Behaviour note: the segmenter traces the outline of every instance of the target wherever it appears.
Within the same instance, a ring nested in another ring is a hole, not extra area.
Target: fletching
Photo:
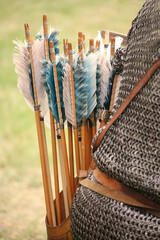
[[[81,63],[82,62],[78,60],[77,65],[75,68],[74,73],[74,81],[75,95],[76,113],[76,120],[78,124],[87,114],[87,94],[88,96],[87,89],[87,84],[85,82],[85,76],[86,72],[83,68]]]
[[[50,44],[49,44],[51,41],[54,42],[55,55],[58,55],[59,53],[59,48],[58,47],[59,43],[59,39],[57,37],[59,33],[59,32],[52,29],[49,35],[48,41],[49,49],[49,53],[50,51]]]
[[[112,69],[110,64],[106,55],[102,54],[104,55],[101,55],[99,59],[100,63],[100,71],[101,75],[100,86],[100,107],[103,108],[105,107],[105,105],[109,100],[110,84],[109,86],[110,82],[111,72]]]
[[[85,77],[85,81],[87,85],[87,95],[88,93],[87,100],[87,112],[86,119],[88,118],[96,106],[97,102],[96,95],[96,76],[97,60],[97,55],[92,53],[87,56],[83,66],[86,72]]]
[[[63,83],[64,71],[63,66],[61,62],[62,61],[59,61],[56,66],[57,68],[57,73],[58,81],[59,91],[60,99],[61,107],[63,122],[64,122],[66,118],[65,113],[63,98]]]
[[[102,38],[101,33],[102,32],[98,31],[98,34],[96,38],[94,38],[94,41],[95,43],[97,39],[98,40],[100,41],[100,51],[103,55],[104,53],[104,46]]]
[[[45,60],[43,60],[42,65],[43,65],[42,70],[42,79],[43,85],[46,91],[48,98],[48,104],[51,111],[56,121],[60,123],[58,110],[58,106],[56,92],[54,76],[53,67],[52,63]],[[57,73],[59,89],[60,99],[62,113],[62,117],[63,121],[64,122],[66,118],[65,115],[63,97],[63,90],[62,79],[64,75],[63,67],[60,61],[59,61],[56,66],[57,66]]]
[[[104,104],[103,104],[105,109],[108,110],[109,110],[110,106],[110,104],[112,93],[113,84],[115,75],[115,72],[113,71],[111,71],[111,74],[109,78],[109,85],[107,98],[105,100]]]
[[[59,55],[57,56],[56,57],[57,61],[60,61],[63,67],[63,69],[66,65],[67,62],[68,64],[68,58],[64,55]]]
[[[87,85],[85,81],[85,77],[86,71],[82,66],[80,61],[78,59],[77,64],[74,69],[74,75],[73,73],[74,79],[74,87],[75,95],[76,115],[76,120],[77,124],[86,116],[87,112]],[[73,125],[74,125],[73,116],[72,95],[71,94],[71,81],[70,70],[70,66],[67,64],[65,68],[64,80],[63,91],[64,101],[66,117],[69,122]]]
[[[29,53],[27,48],[27,44],[19,41],[13,41],[13,43],[17,46],[15,47],[16,53],[15,52],[14,55],[13,61],[15,65],[15,72],[17,73],[18,77],[18,87],[20,91],[24,97],[27,103],[33,111],[34,109],[34,98],[33,83],[31,67]],[[42,64],[39,60],[44,58],[44,56],[42,47],[43,43],[42,41],[36,40],[33,45],[32,48],[33,61],[35,78],[36,86],[37,97],[38,99],[38,104],[40,105],[41,115],[43,118],[48,111],[47,101],[47,97],[41,79],[41,70]]]
[[[75,68],[78,62],[79,64],[81,62],[82,65],[82,62],[86,60],[86,55],[82,49],[83,60],[81,57],[81,54],[78,52],[73,52],[73,68]]]
[[[101,78],[100,65],[99,60],[97,64],[96,75],[96,96],[97,104],[94,110],[94,114],[95,118],[97,118],[99,107],[100,109],[100,97],[101,83]]]
[[[42,36],[41,32],[38,32],[37,36],[36,34],[36,40],[37,38],[40,42],[42,40]]]
[[[15,48],[16,53],[14,53],[13,57],[13,61],[15,65],[15,72],[17,73],[18,77],[18,88],[20,92],[21,92],[30,108],[33,110],[34,110],[34,100],[32,95],[31,94],[30,89],[31,85],[30,82],[30,78],[29,69],[30,69],[29,65],[28,56],[27,43],[24,43],[20,41],[14,41],[12,42],[16,45]]]
[[[41,60],[44,59],[44,54],[42,46],[44,45],[43,41],[36,40],[33,45],[32,50],[33,59],[34,71],[36,83],[36,87],[38,98],[38,103],[40,106],[40,110],[42,114],[42,116],[46,116],[44,115],[49,111],[48,106],[47,96],[44,88],[42,83],[41,76],[42,63]]]
[[[65,108],[65,112],[67,120],[73,125],[74,125],[73,116],[72,98],[71,91],[71,75],[69,63],[68,65],[67,63],[64,69],[66,71],[64,72],[63,89],[63,99]]]
[[[59,33],[59,32],[55,30],[52,28],[51,27],[50,32],[48,39],[49,55],[50,57],[50,44],[49,46],[50,41],[53,41],[54,42],[55,54],[56,55],[60,54],[59,53],[59,49],[58,47],[59,43],[59,39],[57,37]],[[43,49],[44,53],[43,53],[45,57],[45,50],[44,37],[43,37],[41,32],[39,32],[36,36],[36,37],[39,41],[43,41]]]

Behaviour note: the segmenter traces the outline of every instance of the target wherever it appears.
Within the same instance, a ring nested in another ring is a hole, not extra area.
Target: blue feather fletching
[[[64,71],[63,66],[61,62],[62,61],[59,61],[56,66],[57,68],[57,75],[58,79],[59,93],[60,97],[61,109],[63,121],[64,122],[66,118],[65,113],[65,109],[63,99],[63,83]]]
[[[89,49],[87,53],[86,54],[86,58],[90,53]]]
[[[36,40],[37,38],[40,42],[42,39],[42,34],[39,32],[36,36]]]
[[[101,64],[97,63],[96,78],[96,94],[97,104],[95,108],[94,113],[95,118],[97,118],[98,112],[99,107],[100,109],[100,84],[101,76],[100,69],[100,65]]]
[[[77,62],[77,64],[74,69],[74,85],[75,97],[76,113],[76,117],[77,125],[87,114],[87,98],[88,94],[87,89],[88,87],[86,81],[85,83],[86,78],[85,80],[86,71],[82,66],[80,59]]]
[[[45,59],[42,63],[42,78],[43,86],[45,87],[48,98],[48,101],[49,107],[56,121],[60,123],[58,109],[58,105],[57,101],[55,84],[54,77],[53,66],[51,62],[47,62]],[[62,79],[64,75],[63,67],[61,63],[59,61],[56,66],[57,66],[57,71],[58,83],[59,87],[60,101],[62,114],[63,124],[65,120],[66,119],[64,110],[63,93],[63,88]]]
[[[58,31],[53,30],[50,34],[48,39],[49,49],[49,54],[50,52],[50,44],[49,44],[51,41],[54,42],[55,55],[58,55],[59,53],[59,48],[58,47],[59,43],[59,39],[57,37],[59,33]],[[50,59],[51,61],[51,57],[50,55]]]

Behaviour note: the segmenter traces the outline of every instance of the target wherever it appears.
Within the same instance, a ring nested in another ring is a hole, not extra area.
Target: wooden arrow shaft
[[[51,136],[52,147],[53,161],[54,180],[55,189],[56,205],[57,216],[58,224],[62,223],[61,222],[61,212],[60,203],[59,186],[58,170],[57,157],[56,141],[55,137],[56,135],[55,131],[55,127],[54,118],[50,110],[50,117],[51,133],[52,133]]]
[[[56,226],[56,220],[53,205],[53,198],[51,184],[50,178],[49,167],[48,163],[46,160],[45,155],[43,138],[42,131],[42,127],[40,121],[40,113],[39,111],[35,111],[36,124],[37,128],[38,139],[40,154],[41,163],[42,175],[44,188],[46,207],[48,221],[51,226]]]
[[[78,129],[76,129],[78,128],[74,129],[74,133],[75,147],[76,162],[77,172],[77,176],[78,176],[80,168],[80,155],[79,148],[78,133]],[[74,86],[73,71],[71,67],[71,88],[72,102],[73,112],[74,122],[74,126],[77,126],[76,117],[75,102],[75,97]]]
[[[57,218],[58,224],[61,224],[61,212],[60,203],[59,186],[58,168],[57,156],[56,139],[55,140],[56,135],[55,130],[55,122],[54,117],[50,110],[50,116],[51,134],[52,150],[53,160],[53,164],[54,178],[55,194],[56,202],[56,206]],[[45,42],[45,57],[48,62],[49,60],[49,53],[48,36],[48,25],[47,16],[45,15],[43,15],[43,26]]]
[[[67,125],[68,129],[68,141],[69,155],[70,171],[71,186],[72,190],[72,194],[74,194],[75,190],[74,172],[74,163],[73,148],[72,130],[72,126],[68,121]],[[67,56],[68,56],[68,39],[64,40],[66,39],[63,39],[64,51],[64,55]]]
[[[54,43],[52,42],[50,42],[51,60],[53,64],[54,72],[54,77],[56,92],[57,102],[58,106],[58,110],[60,122],[60,129],[62,144],[62,148],[64,161],[65,171],[67,183],[68,194],[69,202],[69,207],[71,207],[72,199],[72,195],[71,186],[69,170],[68,161],[67,150],[65,136],[64,129],[62,128],[63,124],[62,113],[60,99],[59,89],[57,73],[56,65],[55,61],[56,62],[54,47]]]
[[[59,136],[58,135],[57,140],[59,152],[59,157],[61,172],[61,176],[63,191],[64,200],[64,204],[66,219],[69,215],[69,207],[68,200],[67,185],[66,177],[65,173],[64,158],[63,159],[62,144],[61,137]]]
[[[74,129],[74,136],[75,148],[76,162],[77,176],[79,175],[80,165],[80,156],[79,147],[78,132],[78,128],[76,118],[76,110],[75,99],[74,82],[73,71],[72,67],[73,63],[72,46],[72,44],[70,43],[68,43],[68,52],[70,68],[70,72],[71,86],[71,90],[72,106],[73,115]]]
[[[76,192],[75,191],[75,187],[74,174],[74,163],[73,150],[73,146],[72,131],[72,126],[68,121],[68,141],[69,147],[68,145],[69,149],[69,155],[70,169],[70,173],[71,183],[72,193]]]
[[[51,182],[50,176],[48,159],[46,153],[47,155],[47,150],[46,148],[44,134],[45,134],[44,129],[44,122],[40,122],[40,113],[38,104],[38,100],[37,95],[35,78],[33,61],[32,50],[32,46],[30,36],[29,24],[25,24],[25,29],[26,39],[28,43],[29,51],[30,55],[31,67],[32,71],[33,85],[35,101],[35,108],[36,106],[35,114],[37,130],[39,146],[40,155],[41,163],[42,175],[44,187],[45,200],[46,204],[46,209],[47,213],[48,221],[51,226],[56,226],[56,222],[55,213],[53,206],[53,195],[52,191]]]

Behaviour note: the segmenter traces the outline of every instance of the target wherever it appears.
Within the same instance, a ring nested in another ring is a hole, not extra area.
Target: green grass
[[[42,26],[42,15],[47,14],[49,23],[55,28],[60,31],[60,39],[67,38],[73,43],[73,47],[76,48],[77,38],[77,31],[83,31],[86,35],[86,41],[96,36],[98,30],[108,29],[124,33],[127,33],[134,18],[144,2],[144,0],[69,0],[47,0],[30,0],[26,1],[22,0],[0,0],[0,96],[0,110],[1,114],[0,129],[0,225],[0,239],[7,240],[42,239],[46,238],[44,219],[45,212],[41,173],[35,122],[33,112],[29,109],[17,88],[17,77],[14,71],[14,66],[12,62],[13,48],[12,39],[19,39],[24,40],[24,23],[28,22],[30,24],[31,34],[34,38]],[[49,148],[51,154],[50,138],[49,131],[47,131],[47,136]]]

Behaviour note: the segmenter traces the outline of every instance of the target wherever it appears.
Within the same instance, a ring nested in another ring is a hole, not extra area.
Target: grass
[[[145,0],[87,0],[70,0],[66,1],[62,0],[40,0],[30,0],[26,1],[22,0],[5,0],[7,1],[0,0],[1,5],[0,12],[0,73],[0,109],[1,113],[0,136],[0,232],[0,240],[28,240],[35,239],[37,240],[46,239],[46,234],[44,220],[45,212],[41,172],[34,116],[33,112],[29,109],[17,88],[17,79],[12,61],[13,48],[12,39],[24,39],[24,29],[23,24],[27,22],[30,24],[31,32],[32,36],[35,36],[42,26],[42,15],[47,14],[49,23],[57,29],[61,31],[60,35],[60,39],[67,38],[73,43],[74,48],[76,47],[77,37],[77,31],[83,31],[86,35],[87,42],[90,37],[95,37],[97,34],[97,30],[108,29],[124,33],[127,33],[135,16]],[[47,136],[49,148],[49,152],[51,152],[50,139],[49,131],[47,129]]]

